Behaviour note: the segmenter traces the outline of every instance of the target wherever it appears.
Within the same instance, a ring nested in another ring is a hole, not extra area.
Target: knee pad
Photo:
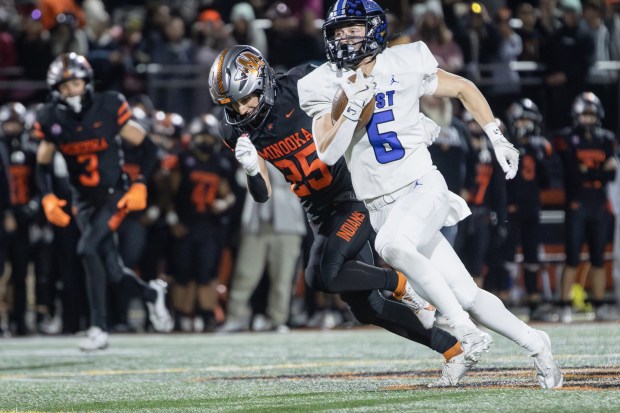
[[[398,238],[400,238],[399,234],[387,234],[387,231],[380,230],[375,239],[375,249],[384,260],[389,263],[397,261],[402,258],[404,248],[412,246],[405,244],[399,243]]]
[[[460,285],[456,288],[452,288],[454,294],[462,308],[466,311],[470,311],[473,307],[477,296],[479,291],[479,289],[471,277],[465,285]]]

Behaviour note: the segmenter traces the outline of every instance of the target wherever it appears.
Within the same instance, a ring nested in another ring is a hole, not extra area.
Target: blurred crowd
[[[278,72],[303,63],[325,61],[320,22],[330,0],[244,1],[225,0],[124,2],[95,0],[0,0],[0,197],[0,268],[0,334],[73,334],[88,328],[84,271],[75,251],[80,230],[73,223],[65,228],[52,227],[44,217],[34,177],[36,142],[32,135],[36,108],[46,99],[47,91],[35,85],[44,80],[50,63],[59,53],[74,52],[86,56],[94,70],[96,90],[120,90],[127,98],[134,114],[158,148],[158,167],[148,180],[149,207],[126,217],[117,232],[122,258],[143,280],[164,279],[170,284],[167,304],[174,316],[176,331],[286,331],[293,327],[331,328],[356,323],[339,297],[310,291],[304,284],[303,272],[312,238],[299,202],[279,173],[270,174],[275,194],[267,204],[257,204],[246,194],[245,181],[231,150],[222,144],[218,131],[221,114],[214,108],[207,90],[207,74],[218,52],[236,44],[250,44],[261,51]],[[426,2],[381,1],[390,12],[391,45],[423,39],[445,70],[462,74],[480,86],[521,155],[519,178],[506,184],[484,132],[456,100],[423,98],[420,109],[443,128],[430,152],[452,191],[466,198],[474,214],[458,226],[444,231],[477,282],[512,306],[525,306],[530,320],[571,322],[574,310],[589,311],[598,320],[618,319],[612,280],[620,271],[610,267],[614,234],[620,232],[614,213],[620,211],[620,190],[606,159],[617,157],[615,136],[617,117],[604,115],[618,112],[618,72],[597,62],[620,61],[620,2],[593,0],[494,1],[482,3],[431,0]],[[150,329],[141,301],[133,299],[120,287],[108,292],[112,332],[144,331]],[[63,189],[67,173],[60,156],[54,162],[54,174]],[[565,211],[561,219],[541,225],[541,210]],[[137,169],[131,148],[126,149],[124,170],[131,177]],[[187,164],[208,163],[210,174],[185,173]],[[519,61],[537,63],[529,69],[514,70]],[[591,248],[581,250],[586,240]]]

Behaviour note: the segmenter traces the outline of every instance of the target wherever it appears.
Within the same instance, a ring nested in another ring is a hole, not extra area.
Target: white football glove
[[[341,85],[347,97],[348,101],[347,105],[341,115],[354,122],[358,121],[364,108],[368,103],[374,97],[376,89],[376,84],[372,76],[364,77],[361,69],[357,69],[355,82],[352,82],[347,79],[343,81]]]
[[[244,169],[247,175],[253,176],[257,174],[259,171],[258,155],[255,147],[252,143],[247,134],[239,136],[235,149],[235,156],[238,161]]]
[[[492,142],[495,154],[499,163],[506,175],[506,179],[511,179],[515,177],[518,170],[519,158],[519,151],[505,138],[496,122],[491,122],[483,128],[485,132]]]

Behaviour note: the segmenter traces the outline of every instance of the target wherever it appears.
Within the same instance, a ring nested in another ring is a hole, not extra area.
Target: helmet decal
[[[209,88],[212,99],[216,104],[224,107],[224,112],[227,122],[236,127],[247,129],[257,129],[264,121],[274,103],[275,91],[274,73],[261,53],[253,47],[245,45],[237,45],[221,52],[211,69],[209,76]],[[259,100],[257,108],[249,114],[241,115],[234,110],[233,104],[251,95],[256,95]]]

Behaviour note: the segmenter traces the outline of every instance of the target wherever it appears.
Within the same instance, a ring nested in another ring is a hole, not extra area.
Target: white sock
[[[537,354],[542,348],[544,344],[542,337],[532,328],[520,320],[506,308],[498,297],[480,288],[471,308],[468,309],[471,316],[477,321],[486,327],[496,332],[513,341],[520,346],[527,350],[530,355]]]

